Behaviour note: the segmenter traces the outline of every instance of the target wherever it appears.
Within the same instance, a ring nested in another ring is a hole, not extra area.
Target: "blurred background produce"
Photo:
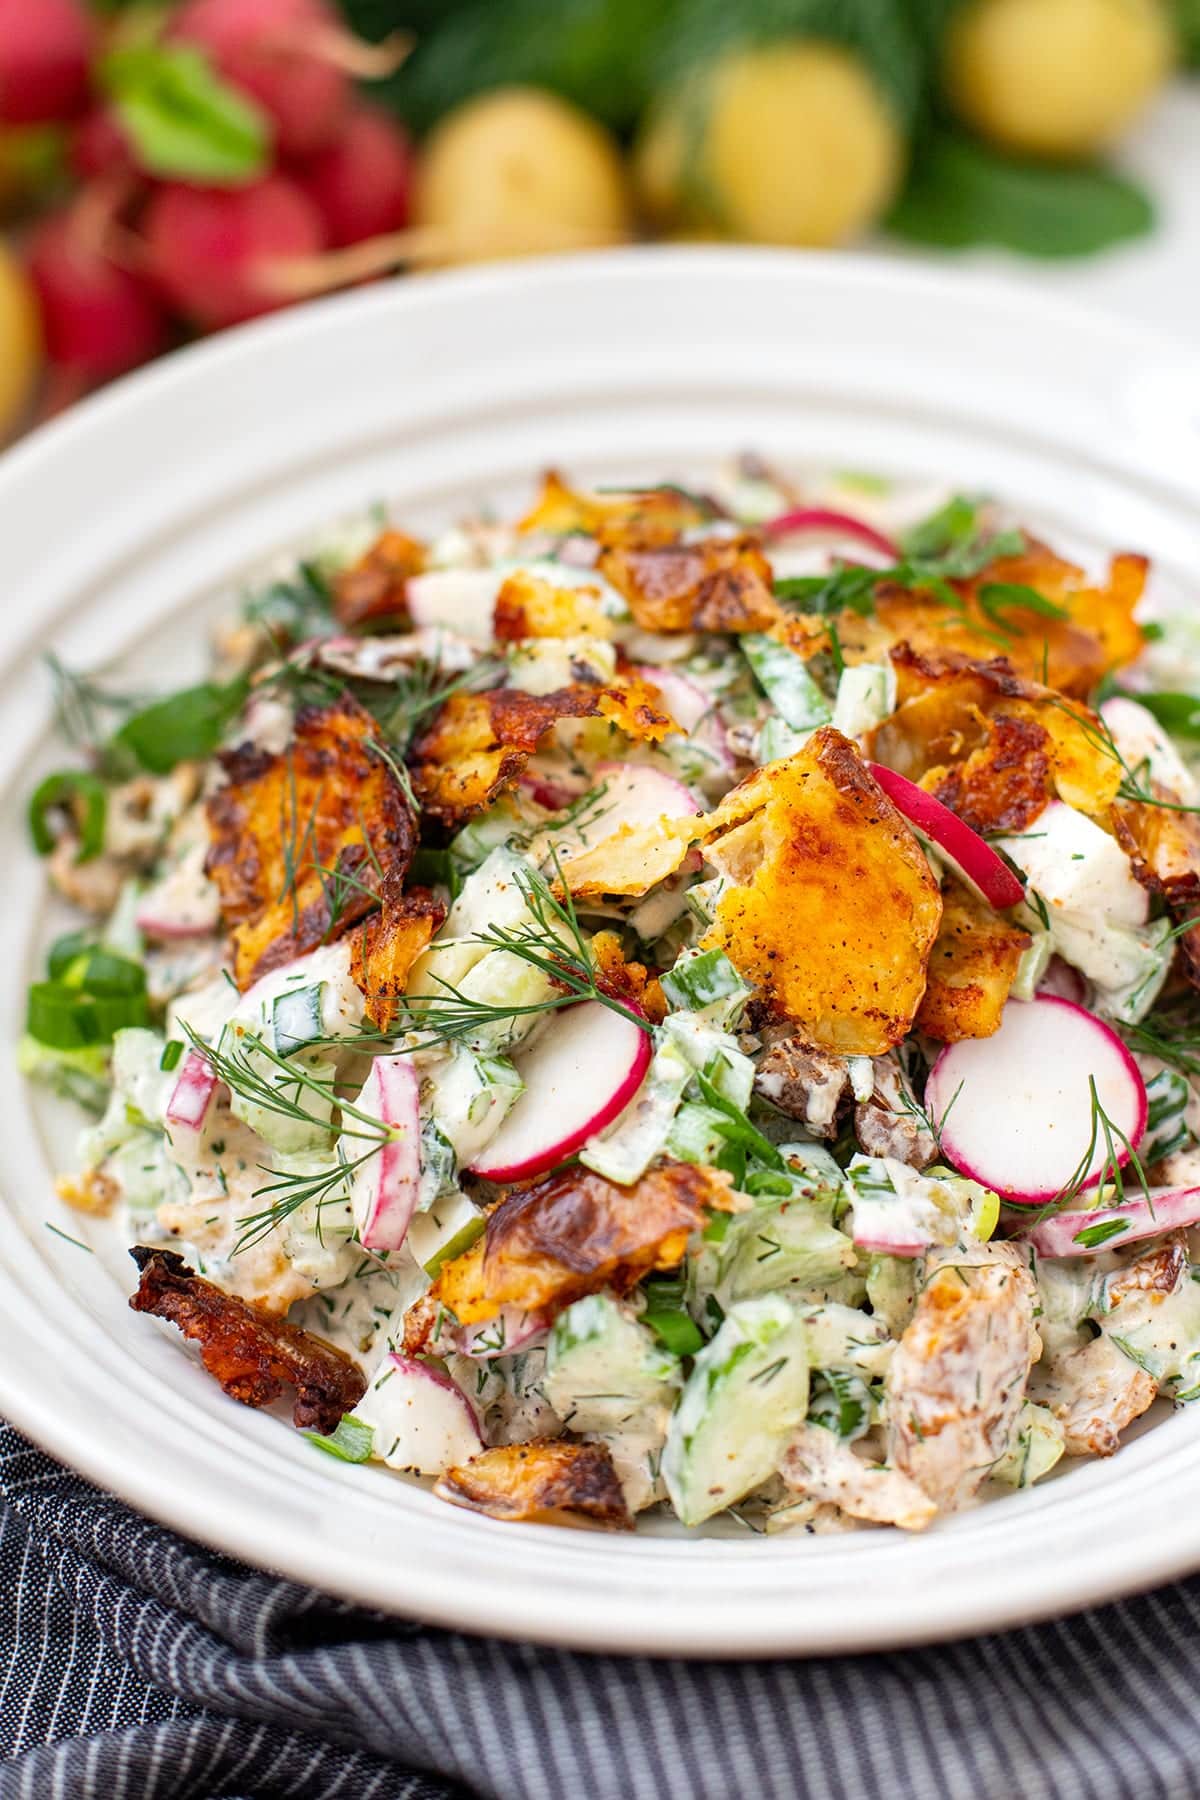
[[[449,264],[662,237],[731,239],[822,248],[865,240],[943,250],[986,246],[1041,259],[1093,255],[1153,231],[1156,198],[1120,168],[1122,140],[1152,113],[1167,82],[1200,61],[1200,0],[504,0],[0,0],[0,439],[181,341],[343,284]]]

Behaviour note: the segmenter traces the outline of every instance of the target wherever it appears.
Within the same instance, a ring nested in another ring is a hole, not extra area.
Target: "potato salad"
[[[52,664],[61,728],[72,744],[29,797],[31,840],[75,918],[30,989],[21,1066],[88,1114],[60,1199],[131,1248],[131,1308],[168,1322],[234,1402],[290,1414],[313,1453],[429,1479],[446,1502],[498,1519],[625,1529],[652,1508],[695,1528],[722,1514],[754,1532],[926,1527],[942,1515],[1046,1477],[1065,1459],[1109,1455],[1151,1406],[1200,1397],[1200,1106],[1200,790],[1190,760],[1200,729],[1200,644],[1185,619],[1151,619],[1142,556],[1081,568],[984,497],[851,475],[789,477],[746,455],[697,486],[581,487],[552,472],[517,521],[476,516],[426,539],[379,512],[273,569],[215,629],[207,679],[157,697]]]

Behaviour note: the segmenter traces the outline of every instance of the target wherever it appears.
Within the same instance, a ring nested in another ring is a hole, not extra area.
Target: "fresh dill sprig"
[[[1131,1049],[1151,1055],[1190,1078],[1200,1080],[1200,996],[1190,990],[1161,1001],[1145,1019],[1136,1024],[1125,1024],[1120,1027],[1121,1034]]]
[[[349,1198],[349,1183],[355,1172],[378,1153],[378,1145],[373,1145],[355,1158],[347,1159],[339,1146],[336,1153],[336,1161],[330,1168],[304,1175],[286,1173],[254,1190],[253,1199],[268,1201],[263,1210],[238,1217],[239,1234],[232,1252],[237,1254],[267,1236],[285,1219],[297,1211],[315,1203],[317,1215],[316,1235],[321,1242],[321,1210],[326,1206],[346,1203]]]
[[[368,1139],[379,1145],[394,1136],[389,1126],[334,1094],[329,1081],[318,1077],[296,1059],[281,1055],[259,1034],[247,1031],[237,1039],[233,1051],[209,1043],[184,1019],[180,1026],[192,1046],[208,1063],[216,1077],[244,1101],[279,1117],[304,1123],[326,1133],[339,1129],[331,1123],[328,1114],[306,1103],[307,1095],[317,1095],[326,1107],[333,1100],[341,1115],[340,1133],[342,1137]],[[272,1078],[275,1070],[286,1078],[282,1085]],[[254,1066],[260,1057],[266,1068]]]
[[[1068,1180],[1054,1197],[1053,1206],[1066,1204],[1074,1200],[1087,1188],[1094,1188],[1098,1206],[1121,1205],[1126,1199],[1125,1169],[1122,1164],[1121,1149],[1125,1151],[1125,1161],[1134,1173],[1143,1197],[1150,1203],[1150,1187],[1143,1165],[1131,1140],[1107,1113],[1099,1097],[1094,1075],[1089,1075],[1090,1115],[1090,1132],[1088,1145]],[[1093,1169],[1093,1162],[1102,1140],[1105,1153],[1097,1171]]]
[[[446,679],[436,660],[419,660],[387,679],[386,684],[378,684],[375,692],[360,691],[359,696],[372,714],[392,749],[403,756],[421,722],[453,696],[462,691],[474,691],[495,685],[503,678],[504,666],[497,658],[488,657]]]

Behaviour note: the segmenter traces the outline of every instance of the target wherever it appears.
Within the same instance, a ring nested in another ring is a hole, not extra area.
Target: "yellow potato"
[[[29,404],[40,367],[42,349],[40,319],[36,297],[22,268],[6,245],[0,240],[0,442],[4,441],[20,424]]]
[[[947,38],[944,79],[948,96],[961,118],[1002,147],[1027,154],[1069,158],[1086,156],[1110,143],[1131,123],[1165,79],[1173,61],[1173,38],[1162,0],[975,0],[955,17]]]
[[[698,230],[757,241],[814,246],[834,245],[860,234],[881,216],[896,192],[903,168],[904,142],[901,130],[867,69],[853,54],[833,44],[796,40],[729,54],[665,99],[648,122],[637,150],[635,168],[640,198],[648,216],[662,228],[684,223]]]
[[[487,93],[453,110],[437,125],[426,144],[415,196],[415,225],[446,235],[446,253],[437,260],[464,261],[608,244],[629,236],[630,211],[622,162],[613,139],[597,122],[559,97],[540,89],[512,87]]]

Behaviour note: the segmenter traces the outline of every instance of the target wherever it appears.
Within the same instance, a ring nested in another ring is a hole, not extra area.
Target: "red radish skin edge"
[[[56,123],[72,117],[87,101],[89,63],[95,46],[95,29],[80,0],[0,0],[0,127]]]
[[[138,276],[108,259],[91,241],[87,225],[78,207],[46,218],[31,235],[27,250],[29,273],[39,300],[48,358],[56,369],[74,372],[87,384],[119,375],[149,360],[167,345],[167,319],[153,291]]]
[[[399,1352],[391,1351],[388,1361],[402,1374],[413,1379],[429,1383],[452,1395],[459,1400],[482,1449],[484,1442],[475,1411],[465,1392],[448,1374],[431,1364],[408,1357]]]
[[[372,107],[358,107],[347,117],[336,140],[310,160],[297,166],[293,173],[322,216],[330,246],[340,248],[403,228],[408,219],[413,173],[413,152],[410,140],[396,121]]]
[[[684,783],[676,777],[649,765],[616,761],[597,763],[593,772],[602,781],[611,778],[629,782],[636,792],[637,787],[652,788],[671,801],[671,805],[664,804],[658,817],[675,818],[689,817],[703,812],[703,806]],[[619,829],[619,823],[612,830]]]
[[[900,547],[884,534],[857,517],[834,509],[818,508],[799,508],[787,512],[767,522],[760,528],[764,537],[773,538],[804,532],[818,532],[835,533],[856,539],[887,557],[890,563],[898,563],[901,557]]]
[[[377,1109],[384,1124],[399,1129],[402,1135],[383,1140],[376,1155],[361,1171],[369,1180],[371,1197],[366,1216],[359,1226],[359,1238],[365,1248],[380,1251],[398,1251],[402,1246],[417,1203],[420,1171],[419,1148],[419,1085],[415,1071],[406,1055],[376,1058],[364,1089],[374,1083],[375,1092],[358,1102],[366,1112]]]
[[[632,1099],[642,1084],[652,1056],[651,1041],[648,1033],[639,1029],[634,1061],[625,1077],[606,1102],[580,1127],[533,1156],[511,1164],[493,1165],[488,1163],[486,1148],[471,1166],[471,1170],[485,1179],[502,1184],[532,1177],[552,1169],[613,1121]],[[639,1008],[624,1002],[627,1011],[642,1016]]]
[[[287,299],[270,287],[267,272],[272,264],[321,251],[325,244],[324,226],[313,203],[295,181],[273,173],[248,187],[224,189],[195,187],[180,183],[162,185],[151,197],[143,219],[149,265],[161,291],[177,312],[202,328],[215,328],[247,320],[285,304]]]
[[[911,824],[930,838],[937,848],[953,861],[968,882],[978,888],[986,901],[997,910],[1005,910],[1019,904],[1024,898],[1024,887],[997,853],[974,831],[941,802],[905,777],[881,764],[870,763],[870,772],[888,797]]]
[[[1107,1032],[1125,1064],[1138,1098],[1138,1113],[1134,1128],[1128,1135],[1134,1151],[1138,1148],[1147,1126],[1148,1104],[1145,1082],[1133,1056],[1114,1031],[1087,1009],[1059,995],[1038,994],[1036,1004],[1058,1006],[1083,1015],[1091,1025]],[[945,1156],[959,1173],[998,1194],[1006,1203],[1017,1206],[1043,1206],[1056,1197],[1058,1188],[1020,1194],[998,1185],[994,1177],[980,1172],[955,1152],[952,1145],[946,1142],[944,1126],[941,1135]],[[930,1071],[929,1084],[935,1083],[940,1070],[956,1047],[953,1043],[944,1047]],[[1102,1167],[1080,1187],[1085,1191],[1098,1183],[1104,1171]],[[1118,1167],[1125,1167],[1129,1159],[1129,1151],[1122,1151],[1117,1157]]]
[[[187,0],[170,21],[169,38],[195,43],[209,53],[219,73],[261,105],[274,124],[277,147],[284,156],[312,155],[336,141],[350,104],[352,88],[346,74],[331,61],[324,47],[330,34],[341,35],[341,17],[323,0]]]
[[[219,1081],[207,1060],[199,1051],[191,1050],[185,1058],[165,1109],[164,1117],[167,1124],[199,1132],[203,1127]]]
[[[1177,1229],[1188,1228],[1200,1222],[1200,1188],[1150,1190],[1149,1203],[1145,1196],[1115,1207],[1063,1213],[1051,1217],[1021,1235],[1022,1240],[1030,1243],[1041,1257],[1049,1259],[1064,1259],[1098,1254],[1102,1250],[1115,1249]],[[1115,1220],[1128,1221],[1128,1229],[1090,1246],[1075,1241],[1078,1233]]]

